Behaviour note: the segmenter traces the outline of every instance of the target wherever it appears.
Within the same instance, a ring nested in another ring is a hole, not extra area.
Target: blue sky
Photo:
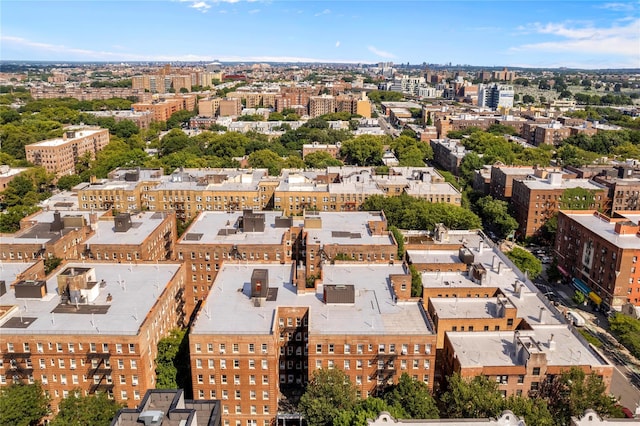
[[[440,1],[418,0],[409,1],[373,0],[346,1],[224,0],[163,0],[121,1],[89,0],[64,1],[0,0],[0,60],[98,61],[211,61],[284,61],[345,62],[446,63],[488,66],[567,67],[598,68],[629,67],[640,68],[640,1],[601,2],[597,1]]]

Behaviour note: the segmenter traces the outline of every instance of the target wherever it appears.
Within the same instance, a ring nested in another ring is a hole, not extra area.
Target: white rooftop
[[[591,212],[586,214],[567,214],[568,217],[595,234],[617,247],[627,249],[640,249],[640,238],[637,233],[623,235],[615,233],[615,222],[610,222],[595,216]],[[637,224],[640,219],[640,214],[636,215],[624,215],[629,219]]]
[[[606,187],[600,184],[594,182],[588,179],[563,179],[557,184],[552,184],[549,179],[545,179],[537,178],[533,176],[529,176],[528,178],[522,181],[528,188],[535,190],[549,190],[558,189],[583,188],[589,190],[606,190]]]
[[[265,228],[263,232],[245,232],[240,230],[238,224],[239,219],[243,216],[243,212],[211,212],[207,211],[200,214],[180,239],[179,244],[255,244],[259,245],[272,244],[281,244],[283,240],[284,234],[289,228],[276,228],[275,223],[275,218],[282,216],[281,212],[261,211],[256,213],[265,215]],[[233,231],[219,236],[219,231],[225,229]]]
[[[320,212],[316,215],[309,215],[306,217],[321,217],[322,225],[321,229],[306,228],[308,243],[334,244],[351,245],[392,245],[393,241],[389,234],[379,235],[372,235],[367,225],[367,221],[378,221],[382,220],[382,216],[380,212]],[[342,232],[349,232],[349,235],[339,233]]]
[[[147,237],[160,226],[167,216],[167,213],[155,212],[141,212],[131,215],[132,227],[125,232],[115,232],[115,218],[107,220],[99,220],[94,234],[85,241],[86,244],[94,245],[107,244],[134,245],[138,245],[144,242]]]
[[[259,264],[225,264],[217,276],[215,283],[192,328],[192,334],[273,334],[276,311],[277,307],[309,307],[309,332],[319,334],[393,334],[422,335],[433,334],[418,302],[394,303],[390,289],[389,274],[405,274],[402,265],[347,264],[343,265],[325,265],[323,284],[355,285],[355,304],[325,304],[322,300],[322,284],[316,293],[296,294],[296,288],[291,284],[293,265]],[[251,275],[254,269],[268,269],[268,288],[277,288],[277,300],[263,302],[262,306],[256,307],[249,296]]]
[[[66,139],[62,138],[58,138],[47,140],[42,141],[31,144],[28,146],[37,146],[46,147],[59,146],[64,144],[69,143],[75,140],[88,137],[105,129],[86,129],[84,130],[79,130],[75,131],[75,137]]]
[[[169,264],[165,263],[153,265],[137,264],[131,265],[112,263],[85,263],[70,263],[58,270],[58,274],[70,267],[83,268],[94,268],[97,281],[105,280],[106,284],[99,292],[98,296],[90,305],[92,309],[108,308],[105,313],[52,313],[60,303],[60,297],[57,293],[57,273],[50,276],[47,281],[47,295],[41,299],[17,299],[13,288],[0,298],[0,305],[15,305],[18,309],[9,314],[13,319],[22,317],[22,321],[33,321],[26,327],[9,327],[6,323],[0,327],[0,334],[115,334],[136,335],[147,314],[167,285],[180,268],[180,264]],[[107,297],[111,293],[112,301],[108,304]]]
[[[586,345],[572,332],[569,324],[539,326],[532,330],[519,330],[519,338],[527,344],[532,344],[530,350],[538,353],[543,352],[547,354],[547,366],[571,366],[590,365],[594,367],[611,365],[603,357]],[[514,342],[515,331],[496,331],[494,332],[447,332],[447,336],[453,347],[462,368],[478,366],[491,367],[504,367],[524,365],[523,361],[517,357]],[[552,336],[556,344],[554,349],[550,349],[549,341]]]
[[[7,289],[9,289],[9,285],[15,282],[18,275],[22,273],[30,267],[36,263],[34,262],[12,262],[0,261],[0,281],[5,281]]]

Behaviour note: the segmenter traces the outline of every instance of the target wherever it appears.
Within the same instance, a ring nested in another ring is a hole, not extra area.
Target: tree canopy
[[[344,372],[338,369],[319,369],[314,371],[305,391],[300,400],[298,407],[305,417],[309,426],[327,426],[332,425],[335,419],[339,416],[342,411],[351,411],[356,405],[355,389]]]
[[[49,413],[49,399],[44,392],[39,381],[32,384],[19,384],[15,383],[6,387],[0,388],[0,426],[34,426],[40,423],[40,420]]]
[[[393,197],[386,197],[375,195],[367,199],[363,204],[363,210],[372,211],[384,210],[386,216],[390,226],[395,226],[402,229],[433,230],[437,223],[442,223],[450,229],[479,229],[481,225],[480,218],[472,212],[465,208],[445,203],[433,203],[410,196],[406,194]]]
[[[542,273],[542,266],[541,261],[528,251],[519,247],[515,247],[505,255],[523,272],[527,272],[529,278],[533,280]]]
[[[115,402],[115,400],[109,399],[106,393],[97,393],[93,395],[82,396],[80,389],[70,392],[69,396],[61,401],[59,408],[59,412],[51,423],[51,426],[108,426],[118,410],[124,406]]]

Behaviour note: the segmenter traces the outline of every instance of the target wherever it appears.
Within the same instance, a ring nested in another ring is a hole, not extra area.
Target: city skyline
[[[640,2],[542,2],[438,1],[318,2],[242,0],[96,1],[5,1],[2,8],[0,44],[1,59],[21,61],[204,61],[373,63],[377,62],[457,64],[543,68],[640,68]],[[96,20],[113,25],[96,25]]]

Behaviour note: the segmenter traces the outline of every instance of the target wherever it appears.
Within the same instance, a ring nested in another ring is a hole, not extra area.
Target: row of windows
[[[401,354],[405,355],[409,353],[410,345],[408,344],[402,344],[398,346],[395,344],[389,344],[388,346],[384,344],[377,344],[377,353],[388,353],[392,354],[397,353],[398,349]],[[370,352],[374,352],[374,344],[356,344],[354,348],[352,348],[352,344],[343,344],[343,354],[351,354],[353,349],[355,349],[355,354],[363,354],[365,351]],[[421,349],[424,349],[424,354],[430,354],[432,349],[432,344],[428,343],[424,345],[414,344],[412,348],[414,354],[421,353]],[[335,353],[336,345],[331,343],[326,345],[327,353],[331,354]],[[316,354],[322,354],[324,346],[323,344],[316,344]]]
[[[228,364],[226,359],[218,360],[218,367],[223,370],[228,368],[240,369],[241,360],[237,359],[233,359]],[[212,369],[216,369],[216,360],[212,359],[207,359],[207,368]],[[257,361],[254,359],[247,360],[247,365],[249,369],[256,369]],[[194,361],[197,369],[203,368],[204,363],[202,359],[198,358]],[[262,369],[268,369],[268,359],[261,359],[260,364]]]
[[[375,362],[371,360],[367,360],[367,367],[372,367],[375,365],[378,370],[386,370],[384,369],[392,370],[396,369],[396,363],[393,359],[386,362],[383,360],[379,360]],[[359,370],[363,368],[363,360],[359,359],[352,363],[352,360],[343,360],[343,370],[350,370],[352,365],[355,365],[355,368]],[[407,370],[409,364],[408,360],[400,360],[399,366],[401,370]],[[331,360],[326,360],[326,368],[331,369],[336,368],[336,361],[329,359]],[[423,369],[430,369],[431,360],[427,359],[422,359],[422,365]],[[415,359],[411,361],[412,369],[420,369],[420,360]],[[323,360],[317,359],[315,367],[318,369],[323,368]],[[281,363],[285,361],[281,361]]]
[[[48,342],[46,345],[48,351],[54,351],[54,346],[56,352],[61,353],[66,350],[69,353],[75,353],[76,346],[79,351],[83,351],[84,347],[83,343],[66,343],[68,344]],[[128,349],[128,353],[135,353],[135,344],[132,343],[125,345],[119,343],[114,345],[116,353],[124,353],[124,348]],[[94,343],[89,343],[89,352],[96,353],[99,346],[104,353],[109,353],[109,344],[107,343],[98,344]],[[44,353],[45,344],[40,342],[36,343],[36,353]],[[26,342],[22,344],[22,352],[31,352],[31,347],[30,343]],[[7,342],[7,352],[11,353],[15,352],[15,346],[13,342]]]
[[[231,384],[230,377],[225,374],[221,374],[219,377],[219,383],[223,385]],[[247,380],[249,385],[257,385],[256,377],[257,376],[253,374],[248,376]],[[208,384],[214,385],[218,382],[216,379],[216,375],[212,374],[208,374]],[[242,381],[240,374],[233,375],[233,385],[240,385]],[[262,374],[261,385],[269,385],[269,374]],[[197,374],[197,384],[204,384],[204,374]]]
[[[246,344],[246,353],[256,353],[257,346],[253,343]],[[219,343],[218,346],[219,353],[223,354],[226,353],[227,347],[226,343]],[[232,353],[240,353],[240,343],[233,343],[231,346]],[[268,347],[267,343],[262,343],[260,346],[260,352],[264,354],[268,353]],[[194,349],[196,353],[202,353],[202,343],[194,343]],[[214,352],[214,343],[207,343],[207,352],[211,353]]]

